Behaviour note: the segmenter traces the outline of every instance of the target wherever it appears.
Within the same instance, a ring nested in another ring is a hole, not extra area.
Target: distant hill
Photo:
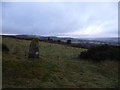
[[[33,38],[38,36],[36,35],[14,35],[18,37],[29,38]]]
[[[93,45],[91,46],[98,44],[96,45],[100,44],[98,45],[102,44],[106,44],[119,45],[120,43],[119,41],[118,43],[118,39],[120,39],[120,38],[115,37],[113,38],[78,38],[64,37],[50,36],[44,36],[30,35],[15,35],[19,37],[29,38],[33,38],[37,37],[42,40],[48,40],[48,38],[49,38],[55,41],[60,40],[63,42],[66,42],[68,40],[72,40],[73,45],[75,42],[75,44],[88,45]]]
[[[110,43],[114,42],[112,43],[118,43],[118,41],[120,38],[116,37],[112,38],[90,38],[87,40],[92,40],[105,42],[112,42]]]

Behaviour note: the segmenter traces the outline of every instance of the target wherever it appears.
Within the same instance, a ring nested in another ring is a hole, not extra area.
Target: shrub
[[[52,40],[49,36],[48,39],[49,41],[53,41],[53,38]]]
[[[61,41],[62,40],[58,40],[56,41],[60,43]]]
[[[9,48],[4,44],[2,44],[2,51],[4,51],[8,52],[9,50]]]
[[[67,40],[67,44],[71,44],[71,40]]]
[[[90,48],[86,51],[80,52],[82,53],[78,56],[83,59],[87,59],[96,61],[107,60],[105,59],[114,60],[120,60],[119,53],[120,48],[118,47],[106,45],[101,45],[103,46],[95,46]]]
[[[48,37],[48,40],[50,40],[50,37]]]

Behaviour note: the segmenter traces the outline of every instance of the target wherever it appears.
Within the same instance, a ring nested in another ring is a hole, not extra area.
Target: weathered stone
[[[9,49],[6,45],[2,43],[2,51],[5,52],[9,52]]]
[[[28,55],[29,53],[28,58],[39,58],[39,39],[38,38],[34,38],[30,44],[29,48],[29,52]]]

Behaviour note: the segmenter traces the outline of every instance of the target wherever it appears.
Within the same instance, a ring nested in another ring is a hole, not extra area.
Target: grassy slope
[[[85,88],[97,88],[102,87],[100,88],[113,87],[117,87],[118,79],[118,64],[117,62],[109,61],[105,61],[100,63],[96,63],[78,59],[77,57],[80,53],[80,52],[86,50],[84,49],[69,47],[61,45],[53,44],[42,42],[38,43],[40,44],[41,59],[33,60],[28,59],[27,56],[28,49],[30,41],[13,39],[11,38],[5,38],[4,36],[3,40],[3,44],[4,42],[10,49],[10,53],[3,53],[3,88],[9,87],[16,88],[21,87],[28,88],[49,88],[58,88],[62,87],[67,88],[72,88],[76,87]]]

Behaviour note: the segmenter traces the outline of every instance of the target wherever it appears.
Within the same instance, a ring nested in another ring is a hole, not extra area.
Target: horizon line
[[[112,36],[108,37],[110,36],[106,37],[83,37],[85,36],[81,37],[77,37],[67,36],[63,36],[51,35],[43,35],[31,34],[0,34],[1,35],[7,35],[5,36],[10,35],[10,36],[23,35],[33,35],[37,36],[50,37],[58,37],[63,38],[61,37],[68,38],[120,38],[119,36]]]

